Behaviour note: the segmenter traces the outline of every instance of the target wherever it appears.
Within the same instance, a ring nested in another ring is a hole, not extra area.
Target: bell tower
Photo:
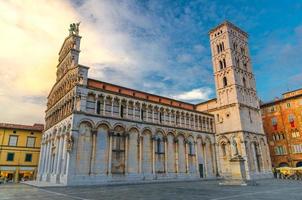
[[[249,179],[260,177],[267,173],[270,177],[271,166],[266,137],[264,134],[258,96],[257,97],[255,79],[252,68],[248,45],[248,34],[230,22],[226,21],[209,31],[211,51],[217,98],[208,102],[206,102],[200,105],[200,110],[209,112],[215,116],[216,134],[219,173],[226,177],[231,176],[232,168],[232,160],[234,156],[238,156],[244,160],[245,172],[245,176]]]
[[[217,107],[229,108],[224,115],[218,117],[220,121],[225,121],[227,117],[231,120],[239,120],[242,122],[233,125],[230,131],[237,130],[243,130],[256,131],[259,133],[263,133],[260,111],[259,100],[257,96],[256,89],[255,78],[252,69],[248,45],[248,34],[243,31],[231,23],[226,21],[210,31],[209,31],[211,47],[213,68],[215,80],[217,101]],[[257,126],[254,126],[256,122]]]

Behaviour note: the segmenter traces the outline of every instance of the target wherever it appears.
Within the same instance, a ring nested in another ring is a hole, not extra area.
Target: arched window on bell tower
[[[226,61],[224,57],[223,61],[223,65],[225,69],[226,67]]]
[[[243,85],[246,89],[247,86],[246,85],[246,79],[243,77],[242,81],[243,79]]]
[[[227,85],[227,78],[225,77],[223,77],[223,87],[226,87]]]
[[[223,68],[223,62],[220,60],[219,62],[220,70],[224,69]]]

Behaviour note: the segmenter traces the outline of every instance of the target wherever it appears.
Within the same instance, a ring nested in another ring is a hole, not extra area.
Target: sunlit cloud
[[[183,92],[173,96],[171,97],[179,100],[186,101],[197,102],[203,100],[201,101],[207,100],[211,97],[209,96],[212,95],[212,91],[213,92],[211,88],[195,88],[197,89],[193,89],[190,91]]]

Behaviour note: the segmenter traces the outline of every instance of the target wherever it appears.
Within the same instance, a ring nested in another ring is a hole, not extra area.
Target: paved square
[[[256,182],[260,185],[254,186],[219,186],[217,181],[203,181],[185,182],[163,183],[158,183],[134,185],[95,186],[75,187],[45,188],[38,188],[22,184],[12,185],[14,184],[0,185],[0,199],[3,200],[19,199],[26,200],[42,200],[47,199],[63,200],[76,199],[80,200],[107,199],[132,199],[192,199],[215,200],[237,200],[241,199],[248,200],[254,199],[261,200],[277,200],[281,199],[294,200],[302,200],[302,195],[301,191],[302,187],[302,181],[286,180],[280,180],[272,179],[270,180],[263,180]]]

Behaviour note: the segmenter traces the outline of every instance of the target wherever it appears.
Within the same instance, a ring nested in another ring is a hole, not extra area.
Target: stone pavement
[[[44,188],[38,188],[22,184],[12,184],[0,185],[0,200],[22,199],[23,200],[47,200],[51,199],[60,200],[69,200],[73,199],[77,200],[110,199],[123,199],[127,200],[140,199],[184,199],[221,200],[237,200],[241,199],[248,200],[279,200],[283,199],[290,200],[302,200],[302,181],[289,180],[271,179],[269,180],[264,180],[258,181],[258,186],[219,186],[219,181],[197,181],[185,182],[159,183],[132,185],[93,186]]]

